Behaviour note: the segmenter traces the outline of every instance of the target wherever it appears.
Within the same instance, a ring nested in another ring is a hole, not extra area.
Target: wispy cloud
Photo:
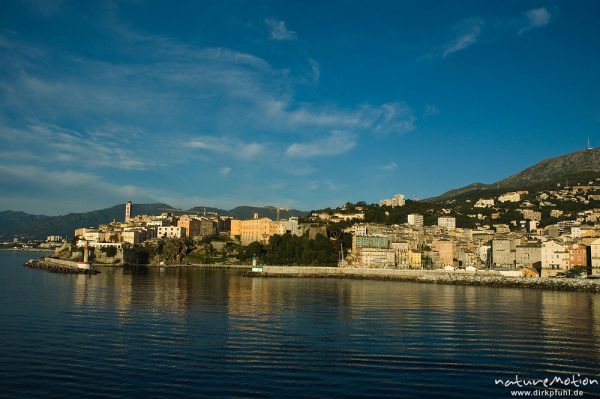
[[[388,171],[392,171],[396,169],[397,169],[398,165],[396,162],[391,162],[387,164],[383,166],[382,165],[382,170]]]
[[[352,110],[338,108],[329,106],[325,107],[317,107],[309,105],[304,105],[294,108],[286,101],[275,100],[266,103],[266,113],[270,123],[285,126],[289,129],[306,129],[307,127],[322,128],[337,130],[341,129],[381,135],[400,134],[415,130],[415,118],[410,108],[405,103],[387,103],[380,105],[364,105]]]
[[[297,37],[295,32],[288,29],[284,21],[273,18],[269,18],[265,20],[265,23],[268,27],[270,31],[269,33],[272,40],[282,41],[286,41],[295,40]]]
[[[41,163],[76,163],[79,167],[120,169],[129,170],[142,170],[156,163],[145,158],[141,155],[145,152],[143,146],[137,144],[134,152],[132,148],[134,143],[134,137],[140,134],[129,129],[119,129],[113,126],[106,127],[92,132],[80,132],[40,122],[30,124],[23,128],[13,128],[0,124],[0,144],[7,146],[17,153],[28,153],[32,155],[28,159],[34,159]],[[38,151],[35,155],[31,150]]]
[[[267,145],[262,143],[251,142],[247,143],[239,139],[228,137],[202,136],[191,139],[188,144],[190,148],[205,150],[211,152],[222,155],[226,154],[233,158],[244,160],[251,160],[260,156],[265,152]]]
[[[226,166],[219,168],[219,174],[223,176],[228,176],[232,169],[231,167]]]
[[[130,193],[112,191],[111,198],[122,196],[159,199],[193,194],[180,184],[180,179],[245,178],[264,182],[272,177],[266,170],[285,176],[307,176],[318,172],[318,163],[311,158],[342,154],[355,148],[360,137],[402,134],[414,130],[416,119],[410,107],[404,102],[337,104],[329,99],[298,99],[297,85],[318,83],[322,71],[318,62],[304,52],[301,83],[290,68],[273,66],[265,59],[254,54],[221,47],[197,47],[165,36],[143,34],[116,23],[106,34],[115,39],[107,57],[93,58],[68,52],[64,47],[49,47],[22,41],[15,33],[0,35],[0,56],[5,60],[0,77],[0,156],[4,164],[33,165],[48,172],[78,171],[107,182],[119,181],[121,175],[143,182],[153,181],[157,191],[163,189],[166,195],[139,191]],[[254,193],[241,183],[238,195],[264,198],[265,193]],[[173,182],[154,180],[155,173],[172,177]],[[179,173],[182,165],[198,173]],[[282,27],[295,38],[294,33],[278,23],[273,27]],[[53,198],[54,192],[49,192],[47,198]]]
[[[356,137],[352,134],[341,132],[334,132],[324,139],[317,140],[312,142],[302,143],[294,143],[287,148],[286,153],[289,157],[297,157],[302,158],[338,155],[349,151],[356,146]]]
[[[526,32],[530,30],[539,28],[549,24],[551,22],[552,16],[550,12],[546,8],[542,7],[540,8],[528,10],[525,14],[526,20],[527,21],[525,26],[521,28],[518,32],[519,35]]]
[[[442,52],[443,59],[452,54],[462,50],[477,43],[480,35],[483,22],[483,20],[479,18],[471,18],[463,21],[458,28],[459,34],[453,40],[446,44]]]

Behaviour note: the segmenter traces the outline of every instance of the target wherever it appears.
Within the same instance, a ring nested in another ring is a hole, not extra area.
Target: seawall
[[[87,270],[89,269],[82,269],[77,266],[77,262],[59,259],[45,257],[38,260],[30,260],[24,264],[24,266],[32,268],[45,270],[51,272],[57,273],[78,274],[96,274],[101,272],[95,269]]]
[[[460,271],[451,272],[432,270],[367,269],[353,268],[285,266],[263,266],[263,272],[249,272],[245,276],[258,277],[283,277],[306,278],[340,278],[374,280],[414,282],[419,283],[464,285],[501,287],[550,289],[572,291],[600,292],[600,279],[572,278],[532,278],[510,277],[504,276],[495,271],[479,271],[475,273]]]

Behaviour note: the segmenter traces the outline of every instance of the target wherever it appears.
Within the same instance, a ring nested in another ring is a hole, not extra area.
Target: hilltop
[[[543,160],[521,171],[491,184],[475,183],[456,189],[451,190],[436,197],[424,199],[425,202],[438,202],[458,198],[473,198],[492,195],[512,190],[522,190],[537,191],[556,187],[558,183],[562,185],[569,184],[585,183],[589,180],[600,176],[600,147],[576,152]]]

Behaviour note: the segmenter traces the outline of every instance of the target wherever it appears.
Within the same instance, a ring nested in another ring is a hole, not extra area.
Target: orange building
[[[568,267],[571,268],[575,266],[585,266],[587,261],[586,256],[586,246],[582,244],[573,244],[569,249],[569,256]]]
[[[449,240],[443,239],[434,240],[432,244],[432,250],[439,252],[439,259],[440,267],[451,266],[454,264],[453,242]]]
[[[177,223],[177,227],[181,227],[185,228],[185,237],[190,238],[200,235],[201,227],[200,220],[198,220],[189,216],[184,216],[180,217]]]

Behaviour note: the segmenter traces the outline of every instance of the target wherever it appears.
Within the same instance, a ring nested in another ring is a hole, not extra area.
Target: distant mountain
[[[121,204],[105,209],[82,213],[72,213],[65,215],[57,216],[31,215],[24,212],[4,211],[0,212],[0,239],[6,240],[16,235],[23,235],[35,238],[44,238],[50,235],[72,236],[75,229],[79,227],[87,227],[96,226],[116,220],[123,221],[125,205]],[[142,214],[153,215],[159,215],[167,209],[172,209],[174,208],[166,204],[159,203],[157,204],[134,204],[133,211],[134,215]]]
[[[259,217],[266,217],[275,220],[277,212],[275,207],[239,206],[223,214],[241,219],[248,219],[253,217],[255,213],[258,213]],[[298,217],[304,216],[309,213],[295,209],[291,209],[287,211],[281,210],[280,215],[281,218]]]
[[[33,215],[24,212],[6,211],[0,212],[0,240],[8,240],[15,236],[24,236],[41,239],[51,235],[72,236],[75,229],[81,227],[93,227],[116,220],[124,221],[125,204],[120,204],[109,208],[82,213],[74,213],[58,216]],[[175,214],[182,214],[187,212],[202,213],[215,213],[225,216],[233,216],[240,219],[251,218],[255,212],[261,217],[276,218],[276,209],[272,207],[262,207],[240,206],[228,211],[223,209],[208,207],[195,207],[187,211],[174,208],[168,204],[159,203],[155,204],[133,204],[133,215],[159,215],[164,212],[171,212]],[[305,216],[307,212],[295,210],[281,211],[281,217],[286,218],[292,216]]]
[[[473,197],[489,195],[496,193],[522,189],[532,191],[554,187],[558,184],[567,184],[585,183],[592,179],[600,177],[600,147],[595,149],[583,150],[557,157],[546,159],[511,176],[491,184],[474,183],[467,186],[449,191],[439,196],[422,200],[428,202],[436,202],[461,197]]]

